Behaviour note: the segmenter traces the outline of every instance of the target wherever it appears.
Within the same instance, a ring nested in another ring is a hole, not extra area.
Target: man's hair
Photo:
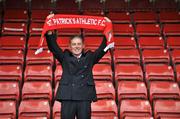
[[[71,42],[71,40],[75,38],[78,38],[82,40],[82,43],[84,43],[84,38],[80,35],[74,35],[76,36],[72,36],[69,41],[70,44]]]

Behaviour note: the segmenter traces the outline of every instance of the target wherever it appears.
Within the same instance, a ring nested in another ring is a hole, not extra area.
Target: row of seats
[[[159,21],[163,23],[178,23],[180,20],[180,15],[178,11],[160,11],[159,13],[151,11],[147,11],[141,12],[135,11],[137,12],[112,12],[106,13],[106,17],[107,15],[113,22],[120,23],[129,23],[133,21],[136,23],[155,23]],[[12,9],[8,9],[4,11],[4,16],[3,18],[5,22],[28,22],[29,17],[30,15],[30,20],[33,22],[44,22],[45,19],[48,14],[49,14],[50,10],[41,9],[37,9],[33,10],[29,13],[27,10],[23,9],[18,9],[15,11]],[[100,11],[94,12],[86,11],[85,10],[83,14],[96,15],[104,15],[104,13]],[[61,13],[60,10],[59,12]]]
[[[173,24],[175,23],[168,23],[161,25],[154,23],[139,23],[135,25],[128,23],[114,23],[113,26],[113,31],[115,35],[129,35],[131,36],[135,34],[139,36],[150,35],[155,36],[159,36],[162,34],[167,35],[165,36],[174,35],[180,35],[180,25],[179,23]],[[18,23],[14,22],[4,22],[2,28],[2,34],[5,35],[25,35],[29,32],[30,35],[40,35],[42,31],[43,25],[45,23],[36,23],[32,22],[29,27],[30,28],[26,27],[29,25],[26,23],[21,23],[23,22]],[[61,29],[63,30],[59,30],[59,34],[63,35],[67,35],[80,34],[82,30],[78,29]],[[97,31],[87,30],[85,28],[84,33],[86,35],[101,35],[102,33]]]
[[[132,99],[133,100],[126,99],[128,100],[122,100],[118,108],[114,100],[100,100],[94,103],[92,103],[92,109],[91,116],[92,114],[92,119],[117,119],[117,108],[121,109],[120,110],[120,119],[132,119],[136,118],[141,119],[153,119],[152,114],[152,109],[148,100]],[[51,105],[47,100],[43,99],[40,99],[42,100],[25,100],[21,101],[20,106],[19,105],[18,119],[50,119],[51,111],[52,109],[52,115],[53,119],[59,119],[61,114],[60,111],[61,104],[58,102],[56,100],[51,109]],[[179,119],[180,107],[180,101],[178,100],[156,100],[153,107],[154,109],[154,118],[157,119]],[[16,115],[16,105],[14,101],[0,101],[1,109],[0,107],[0,112],[4,114],[1,118],[10,118],[15,119]]]

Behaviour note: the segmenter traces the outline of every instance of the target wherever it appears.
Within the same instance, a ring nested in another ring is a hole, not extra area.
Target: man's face
[[[79,56],[81,54],[84,47],[84,44],[81,38],[77,37],[74,37],[70,42],[69,46],[71,51],[75,56]]]

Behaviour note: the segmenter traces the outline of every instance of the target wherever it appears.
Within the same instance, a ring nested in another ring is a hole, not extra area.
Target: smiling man
[[[83,38],[79,36],[76,36],[70,39],[69,44],[69,49],[67,49],[63,51],[62,50],[58,45],[56,41],[57,37],[57,34],[53,31],[48,31],[45,36],[46,36],[46,39],[49,50],[51,51],[57,60],[61,63],[63,71],[61,80],[60,80],[55,99],[61,102],[61,119],[75,119],[76,116],[77,118],[78,119],[90,119],[91,117],[91,102],[97,100],[96,92],[95,87],[95,83],[94,83],[92,70],[94,65],[105,55],[104,49],[106,46],[106,37],[103,38],[103,40],[98,49],[97,48],[94,52],[90,51],[85,52],[83,47],[85,47]]]

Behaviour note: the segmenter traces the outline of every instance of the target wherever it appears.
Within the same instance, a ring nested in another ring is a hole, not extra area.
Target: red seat
[[[180,117],[180,101],[178,100],[156,100],[154,103],[154,115],[156,119],[162,117],[169,117],[170,119],[174,119],[174,118],[176,119]],[[171,117],[173,118],[170,118]]]
[[[69,43],[70,37],[68,36],[58,36],[57,40],[56,40],[60,48],[65,49],[67,49],[69,47]]]
[[[145,66],[145,70],[146,80],[149,81],[165,80],[172,81],[174,80],[174,75],[172,67],[165,64],[148,64]]]
[[[151,107],[149,101],[145,100],[135,99],[133,100],[123,100],[121,101],[120,110],[120,119],[124,119],[124,117],[128,116],[145,117],[143,116],[150,117],[152,114]]]
[[[144,49],[142,52],[142,59],[144,63],[169,63],[170,61],[169,55],[168,51],[164,49],[160,49],[154,50]]]
[[[114,37],[115,47],[117,49],[135,49],[136,47],[136,43],[134,37]]]
[[[97,96],[98,99],[114,99],[115,101],[115,90],[113,86],[112,82],[108,81],[95,81],[95,84]]]
[[[62,73],[63,69],[62,71],[62,66],[61,65],[57,65],[55,70],[54,75],[55,79],[54,77],[55,81],[55,84],[57,84],[57,82],[61,79]]]
[[[88,49],[94,50],[97,49],[99,47],[103,39],[103,37],[99,36],[87,36],[84,38],[85,48]]]
[[[116,64],[115,71],[115,80],[143,80],[143,73],[141,68],[140,65],[136,64]]]
[[[29,31],[30,35],[41,35],[44,23],[45,22],[40,23],[42,22],[36,23],[38,22],[32,22],[30,25],[30,27]]]
[[[15,9],[17,10],[11,9],[6,9],[4,15],[4,21],[7,22],[7,21],[14,22],[27,22],[28,20],[28,14],[27,10],[23,9]]]
[[[4,24],[3,22],[2,33],[2,34],[9,35],[26,35],[27,31],[27,27],[26,23],[14,23],[8,22],[10,23],[5,22]]]
[[[170,22],[180,22],[180,13],[179,13],[176,11],[160,11],[159,17],[160,15],[160,21],[163,22],[167,22],[165,23]]]
[[[93,76],[95,80],[108,80],[112,81],[112,74],[111,65],[107,64],[96,64],[93,68]]]
[[[180,65],[175,65],[175,68],[177,76],[177,81],[180,85]]]
[[[92,107],[91,115],[93,116],[90,116],[94,119],[112,119],[114,116],[114,118],[117,117],[117,108],[116,104],[114,100],[99,100],[96,102],[91,103],[91,109]]]
[[[0,118],[3,119],[16,119],[16,105],[15,101],[5,100],[0,100],[0,108],[1,106],[0,111]]]
[[[171,53],[172,60],[174,64],[179,63],[180,63],[180,49],[174,49]]]
[[[24,83],[22,90],[22,97],[23,101],[25,99],[35,99],[39,98],[37,99],[43,98],[43,99],[45,98],[49,100],[50,102],[52,99],[52,88],[50,82],[40,81],[28,81]]]
[[[109,12],[108,16],[109,20],[110,18],[113,23],[115,22],[120,23],[129,23],[131,21],[130,17],[130,13],[128,12]]]
[[[114,59],[115,63],[140,63],[140,55],[137,49],[135,49],[121,50],[118,49],[114,51]]]
[[[61,113],[61,103],[59,101],[55,101],[53,107],[53,119],[60,119]]]
[[[136,119],[134,118],[143,119],[154,119],[153,117],[149,117],[143,116],[145,117],[141,116],[143,117],[136,116],[132,117],[134,116],[127,116],[123,119]]]
[[[21,116],[17,118],[20,119],[47,119],[47,117],[46,116],[42,117],[44,116],[41,117],[37,117],[39,116],[35,117],[32,117],[28,116],[30,117],[25,116]]]
[[[147,97],[147,93],[146,84],[145,86],[144,82],[136,81],[119,81],[118,84],[118,100],[136,98],[147,99],[148,95]]]
[[[20,96],[19,95],[20,91],[19,90],[19,86],[18,82],[8,81],[1,81],[0,84],[0,99],[8,100],[12,100],[12,99],[17,101],[18,103]]]
[[[176,37],[167,37],[167,47],[171,49],[180,49],[180,44],[179,40],[180,42],[180,37],[178,36]]]
[[[179,99],[180,97],[180,93],[179,88],[177,83],[173,82],[157,81],[153,81],[155,82],[150,82],[150,101],[154,101],[152,100],[160,98],[161,99],[166,98]]]
[[[40,36],[31,36],[30,38],[29,36],[28,47],[29,49],[33,49],[37,50],[40,39]],[[43,41],[43,48],[47,49],[47,46],[46,39],[44,43]]]
[[[48,119],[50,118],[50,106],[48,100],[42,99],[40,100],[25,100],[21,101],[19,108],[19,112],[18,116],[21,117],[45,117]]]
[[[25,48],[25,44],[26,40],[24,36],[1,36],[0,39],[0,47],[3,49],[19,49],[24,50]]]
[[[11,63],[15,64],[19,64],[23,65],[24,59],[24,54],[22,50],[9,50],[5,49],[7,50],[0,50],[0,62],[3,64],[11,64]]]
[[[83,11],[83,15],[96,16],[104,16],[104,12],[100,11]]]
[[[133,27],[132,24],[113,24],[113,31],[115,35],[119,35],[117,34],[122,35],[133,35],[134,33]]]
[[[180,24],[164,24],[163,33],[166,35],[180,35]]]
[[[86,11],[94,11],[92,10],[98,11],[99,9],[99,12],[102,8],[102,3],[98,0],[94,0],[90,1],[82,1],[81,5],[82,3],[82,9]],[[95,4],[94,5],[94,3],[95,3]]]
[[[86,35],[103,35],[103,32],[98,30],[87,29],[83,29],[83,33]]]
[[[39,80],[48,81],[52,81],[52,67],[49,65],[27,65],[25,71],[24,75],[24,79],[25,81],[30,80]]]
[[[164,40],[160,37],[156,37],[152,36],[154,37],[140,37],[139,40],[139,48],[144,49],[163,49],[164,47]]]
[[[27,53],[26,62],[26,64],[48,64],[53,65],[53,57],[52,53],[48,50],[44,50],[43,52],[36,55],[35,56],[35,51],[37,50],[31,50],[29,49]]]
[[[41,9],[37,10],[39,9],[34,10],[34,8],[31,12],[31,20],[34,22],[44,22],[47,16],[49,15],[50,11],[51,10],[46,10],[42,9],[44,10]]]
[[[135,12],[133,15],[134,21],[137,23],[148,23],[157,22],[157,14],[155,12],[151,12],[147,11],[149,12]]]
[[[20,84],[22,80],[22,69],[21,65],[0,65],[0,78],[3,82],[3,80],[6,81],[18,81]]]
[[[138,35],[160,35],[160,26],[157,24],[137,24],[136,29],[137,36]]]

